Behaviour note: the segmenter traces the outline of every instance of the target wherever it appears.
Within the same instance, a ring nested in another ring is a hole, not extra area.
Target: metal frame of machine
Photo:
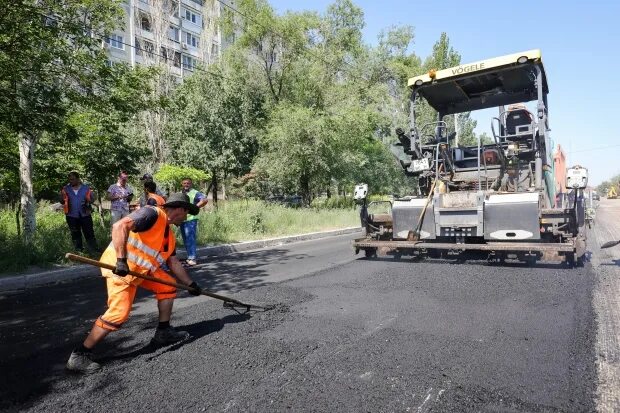
[[[523,52],[428,73],[410,79],[411,105],[409,134],[397,128],[397,135],[406,157],[401,163],[407,175],[417,177],[419,194],[393,200],[390,214],[369,214],[366,199],[367,188],[356,187],[356,200],[362,205],[361,220],[366,236],[353,242],[356,252],[363,250],[368,257],[381,253],[424,255],[460,254],[464,251],[484,251],[492,259],[514,258],[525,261],[548,260],[562,260],[574,265],[585,253],[583,189],[587,184],[587,168],[573,167],[568,174],[572,179],[567,184],[573,193],[570,204],[557,206],[553,171],[552,144],[550,139],[547,96],[549,89],[539,49]],[[449,133],[445,116],[494,107],[498,107],[499,115],[491,120],[494,143],[463,146],[455,142],[455,133]],[[424,100],[437,112],[437,121],[419,126],[415,108]],[[531,113],[523,103],[536,100],[536,113]]]

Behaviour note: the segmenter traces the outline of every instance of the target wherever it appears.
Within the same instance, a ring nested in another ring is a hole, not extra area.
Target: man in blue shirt
[[[198,215],[194,215],[188,214],[186,221],[181,224],[180,228],[184,245],[187,252],[187,258],[184,264],[187,267],[191,267],[196,265],[196,243],[198,220]],[[208,202],[207,198],[203,193],[198,191],[192,187],[193,183],[191,178],[184,178],[182,181],[182,192],[188,195],[191,203],[200,208],[204,207]]]
[[[74,171],[68,174],[68,181],[70,182],[61,189],[61,196],[67,223],[69,227],[74,246],[77,251],[83,251],[82,232],[91,252],[97,251],[97,245],[94,233],[93,224],[91,213],[94,196],[93,192],[88,185],[83,184],[78,173]]]

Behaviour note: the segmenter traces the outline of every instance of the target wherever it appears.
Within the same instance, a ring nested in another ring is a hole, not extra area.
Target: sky
[[[381,30],[395,25],[409,25],[414,27],[414,43],[411,50],[423,59],[431,53],[433,45],[444,31],[448,34],[451,46],[461,55],[463,64],[532,49],[541,49],[550,91],[548,98],[551,136],[556,145],[560,144],[567,155],[569,165],[579,164],[589,169],[590,185],[596,185],[620,173],[620,106],[617,101],[620,96],[620,1],[588,0],[524,0],[509,2],[483,0],[469,1],[445,0],[441,2],[413,0],[354,0],[355,4],[363,9],[365,17],[364,39],[367,44],[377,45],[377,37]],[[311,10],[324,13],[332,0],[268,0],[277,12]],[[497,115],[489,110],[471,114],[478,122],[477,133],[490,132],[491,117]]]

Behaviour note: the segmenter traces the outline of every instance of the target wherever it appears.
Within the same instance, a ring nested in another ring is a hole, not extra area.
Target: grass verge
[[[330,209],[306,208],[288,208],[284,206],[252,200],[222,202],[217,210],[201,211],[198,234],[198,245],[213,245],[299,234],[350,227],[359,225],[359,216],[354,208]],[[32,267],[49,267],[60,264],[67,264],[64,258],[64,253],[73,251],[69,230],[63,213],[50,210],[49,204],[41,203],[37,211],[37,231],[31,244],[27,245],[17,233],[14,209],[0,209],[0,276],[25,271]],[[109,216],[104,216],[103,222],[95,214],[93,218],[98,244],[103,251],[110,241],[110,231]],[[182,241],[179,234],[177,244],[182,247]]]

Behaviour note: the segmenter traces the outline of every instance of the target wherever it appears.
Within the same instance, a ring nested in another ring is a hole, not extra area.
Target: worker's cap
[[[151,174],[146,173],[139,179],[142,181],[152,180],[153,178]]]
[[[177,208],[183,208],[187,210],[192,215],[197,215],[199,212],[199,208],[195,205],[191,203],[187,194],[179,193],[174,193],[170,195],[167,201],[162,207]]]

